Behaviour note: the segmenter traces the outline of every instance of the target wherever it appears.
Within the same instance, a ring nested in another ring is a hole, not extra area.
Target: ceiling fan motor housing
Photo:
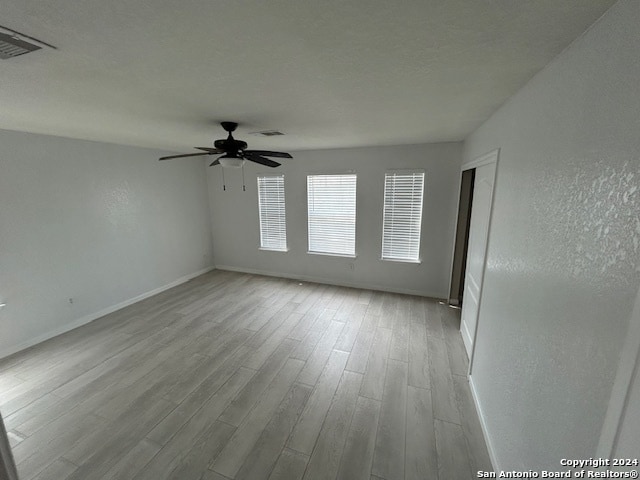
[[[228,138],[228,139],[215,140],[214,144],[215,148],[222,150],[228,153],[233,152],[237,153],[239,151],[247,149],[247,143],[243,141]]]

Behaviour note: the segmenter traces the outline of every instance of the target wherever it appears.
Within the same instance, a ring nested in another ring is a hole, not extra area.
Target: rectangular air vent
[[[253,132],[249,133],[252,135],[269,137],[272,136],[279,136],[284,135],[284,133],[274,130],[264,130],[266,131]]]
[[[43,48],[39,46],[17,38],[14,36],[3,33],[0,33],[0,59],[7,59],[22,55]]]

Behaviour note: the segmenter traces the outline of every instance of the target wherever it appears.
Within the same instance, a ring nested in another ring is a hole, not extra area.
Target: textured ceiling
[[[55,0],[3,0],[1,24],[56,46],[59,50],[45,49],[9,60],[0,60],[0,128],[180,151],[207,145],[224,134],[216,122],[226,120],[241,122],[238,137],[246,139],[252,148],[305,149],[462,140],[510,96],[611,6],[614,0],[407,0],[399,3],[379,0]],[[282,137],[246,137],[247,132],[274,128],[287,133]]]

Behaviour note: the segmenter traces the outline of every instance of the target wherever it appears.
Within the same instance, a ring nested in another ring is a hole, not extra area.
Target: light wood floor
[[[490,463],[466,378],[467,360],[459,332],[457,311],[423,298],[353,289],[221,271],[215,271],[4,360],[0,362],[0,410],[5,420],[21,479],[89,480],[94,479],[178,480],[265,479],[386,479],[471,479],[477,470],[490,470]]]

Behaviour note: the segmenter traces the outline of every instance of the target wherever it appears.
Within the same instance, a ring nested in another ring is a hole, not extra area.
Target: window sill
[[[388,262],[392,262],[409,264],[413,264],[418,265],[422,263],[422,260],[410,260],[404,259],[384,258],[380,258],[381,261]]]
[[[285,253],[289,251],[289,249],[288,248],[284,249],[275,249],[271,248],[259,247],[259,250],[262,251],[276,252]]]
[[[323,252],[307,251],[307,254],[313,255],[330,256],[334,257],[351,258],[353,259],[357,258],[357,255],[342,254]]]

